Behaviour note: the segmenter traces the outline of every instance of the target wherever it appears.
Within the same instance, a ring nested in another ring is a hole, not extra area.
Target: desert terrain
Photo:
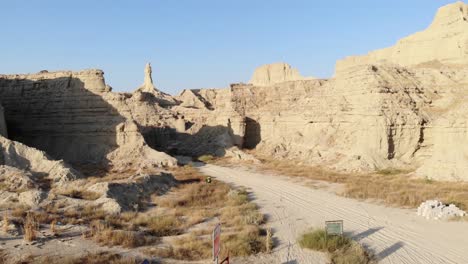
[[[249,83],[234,83],[219,89],[187,89],[174,96],[158,89],[150,62],[142,68],[142,85],[130,92],[114,92],[106,82],[104,70],[58,71],[0,75],[0,263],[212,263],[212,234],[217,224],[222,225],[219,263],[229,256],[230,263],[468,263],[467,239],[468,235],[468,119],[468,4],[457,2],[440,8],[426,29],[399,40],[394,46],[337,61],[334,76],[327,79],[302,76],[298,70],[283,62],[262,65],[254,71]],[[343,220],[343,234],[329,237],[325,230],[325,221]]]

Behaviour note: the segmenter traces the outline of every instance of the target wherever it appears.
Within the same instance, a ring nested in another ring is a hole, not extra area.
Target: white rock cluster
[[[437,220],[442,219],[446,219],[459,216],[461,217],[466,215],[466,212],[460,209],[453,204],[447,205],[437,200],[429,200],[422,203],[418,208],[417,214],[426,218],[427,219],[432,219]]]

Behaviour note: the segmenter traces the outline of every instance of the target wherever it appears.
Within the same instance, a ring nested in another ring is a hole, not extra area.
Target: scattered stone
[[[419,206],[417,210],[417,214],[426,218],[426,219],[443,220],[448,219],[454,217],[462,217],[466,215],[466,212],[458,208],[456,205],[452,204],[447,205],[437,200],[429,200],[424,202]]]

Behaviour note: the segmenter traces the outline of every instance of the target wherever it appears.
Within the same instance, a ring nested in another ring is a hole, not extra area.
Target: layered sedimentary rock
[[[402,68],[385,66],[355,67],[333,79],[289,82],[266,87],[239,85],[233,87],[233,100],[236,104],[236,110],[246,116],[245,147],[254,148],[269,155],[325,165],[345,170],[364,169],[374,169],[392,166],[410,166],[417,149],[421,149],[420,127],[427,122],[418,110],[429,100],[418,85],[411,73]]]
[[[304,163],[322,165],[342,170],[373,170],[389,168],[411,169],[419,176],[445,180],[467,180],[468,158],[467,89],[468,85],[467,36],[467,5],[459,2],[440,9],[433,23],[428,29],[401,40],[396,46],[338,62],[335,77],[327,80],[304,78],[294,69],[283,63],[263,66],[256,70],[250,84],[233,84],[229,88],[186,90],[174,97],[159,91],[153,84],[151,65],[146,66],[144,84],[132,93],[112,93],[105,84],[102,71],[66,72],[0,76],[0,101],[5,108],[5,117],[9,137],[45,151],[54,157],[75,163],[99,162],[127,167],[137,164],[141,167],[173,164],[176,160],[155,149],[175,154],[197,156],[208,154],[223,156],[246,157],[238,148],[254,149],[258,152],[271,157],[285,158]]]
[[[46,152],[54,158],[63,159],[72,163],[91,163],[118,166],[122,165],[139,164],[143,161],[155,165],[168,165],[175,164],[175,159],[149,148],[143,138],[125,103],[125,96],[111,92],[109,87],[105,84],[102,70],[86,70],[78,72],[42,72],[37,74],[19,75],[0,75],[0,100],[5,109],[5,117],[10,138]]]
[[[288,81],[294,81],[308,79],[313,79],[311,78],[307,78],[302,76],[297,69],[293,68],[288,64],[284,63],[276,63],[272,64],[267,64],[260,67],[256,69],[249,83],[258,86],[266,86]]]
[[[283,70],[279,71],[280,78],[270,78],[268,69],[277,67],[262,67],[255,74],[251,85],[237,84],[225,89],[213,91],[205,90],[185,91],[179,98],[185,108],[204,109],[210,106],[212,111],[193,111],[193,117],[202,112],[204,117],[216,123],[216,116],[223,116],[219,113],[240,117],[239,130],[232,136],[241,138],[242,146],[273,157],[290,159],[311,164],[323,165],[341,170],[375,170],[389,168],[411,169],[419,176],[443,180],[468,180],[464,172],[468,169],[468,130],[466,118],[468,108],[466,104],[468,80],[467,41],[468,28],[466,19],[467,5],[459,2],[440,9],[433,23],[426,31],[418,33],[401,41],[394,47],[371,53],[367,56],[351,58],[338,62],[336,76],[327,80],[295,80],[283,77],[296,75]],[[219,103],[216,98],[225,97]],[[258,72],[262,72],[261,77],[256,77]],[[212,92],[211,97],[203,95]]]
[[[446,64],[459,65],[466,65],[468,62],[468,5],[460,2],[441,7],[437,13],[432,24],[425,30],[402,39],[394,46],[388,48],[370,52],[367,56],[353,56],[337,62],[336,73],[348,67],[359,65],[382,63],[388,62],[398,64],[402,66],[412,66],[423,63],[430,63],[434,65]]]

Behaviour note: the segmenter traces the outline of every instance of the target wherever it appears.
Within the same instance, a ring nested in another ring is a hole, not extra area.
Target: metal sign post
[[[343,220],[337,220],[333,221],[326,221],[325,224],[325,230],[328,236],[329,235],[337,235],[342,236],[343,234]]]
[[[325,236],[326,244],[328,244],[328,237],[329,235],[332,236],[334,235],[342,237],[343,235],[343,220],[337,220],[333,221],[325,221]]]
[[[213,257],[214,263],[218,264],[218,257],[220,252],[221,244],[221,225],[219,222],[214,229],[212,234],[213,248]]]

